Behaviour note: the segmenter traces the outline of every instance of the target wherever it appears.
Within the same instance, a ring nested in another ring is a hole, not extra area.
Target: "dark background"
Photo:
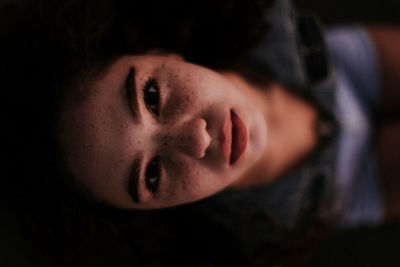
[[[361,266],[365,267],[380,266],[385,267],[400,266],[400,221],[396,222],[389,222],[377,228],[362,228],[346,231],[336,233],[333,237],[321,246],[317,253],[306,266],[309,267],[322,266],[326,267],[341,266]],[[400,0],[338,0],[334,1],[312,0],[295,0],[294,3],[298,8],[305,10],[311,10],[315,11],[323,22],[330,25],[351,23],[374,24],[391,24],[400,25]]]
[[[292,0],[295,6],[304,10],[311,10],[316,12],[325,24],[347,23],[360,22],[371,24],[372,23],[391,23],[400,25],[400,0],[322,0]]]
[[[339,232],[335,234],[326,242],[321,245],[317,252],[307,264],[306,267],[323,266],[327,267],[334,266],[400,266],[400,222],[389,222],[379,227],[371,228],[362,228]],[[400,0],[338,0],[334,1],[322,0],[294,0],[294,4],[299,8],[303,10],[311,10],[318,14],[321,20],[327,25],[338,24],[358,23],[371,24],[393,24],[400,25]],[[0,266],[23,266],[25,261],[22,254],[20,244],[24,242],[19,236],[17,230],[17,222],[8,216],[8,212],[3,207],[0,217],[1,222],[0,235]],[[0,0],[0,4],[6,2],[13,2],[13,0]]]

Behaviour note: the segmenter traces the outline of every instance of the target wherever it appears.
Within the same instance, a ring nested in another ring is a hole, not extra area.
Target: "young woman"
[[[41,1],[35,2],[30,14],[11,16],[12,9],[4,9],[10,19],[17,18],[10,31],[4,31],[8,40],[2,49],[7,67],[3,72],[6,89],[5,117],[9,159],[6,172],[12,179],[7,187],[26,217],[39,217],[40,225],[59,216],[90,216],[93,204],[102,209],[98,212],[131,233],[123,238],[137,254],[132,257],[143,264],[192,263],[194,257],[200,264],[258,264],[273,263],[276,258],[299,253],[339,223],[347,226],[363,223],[376,223],[384,217],[372,137],[377,132],[381,164],[385,178],[396,173],[398,154],[393,150],[398,132],[396,107],[399,60],[386,54],[397,49],[386,41],[398,42],[398,31],[373,29],[370,36],[361,27],[330,31],[324,35],[314,18],[295,14],[288,1],[246,3],[239,1],[189,3],[177,1],[154,3],[102,1],[98,3],[71,1],[60,4]],[[388,119],[387,110],[392,118],[388,127],[376,132],[373,122],[375,113]],[[383,72],[382,102],[377,103],[380,72],[376,53],[382,48],[381,58]],[[396,193],[387,192],[387,215],[395,214]],[[50,210],[61,210],[62,215],[48,214]],[[375,37],[376,46],[368,36]],[[179,208],[181,204],[196,203]],[[210,17],[203,18],[205,10]]]

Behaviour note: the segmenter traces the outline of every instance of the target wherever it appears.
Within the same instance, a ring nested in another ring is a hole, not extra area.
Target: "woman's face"
[[[197,65],[191,64],[174,55],[123,56],[113,64],[104,75],[77,94],[72,94],[66,102],[66,108],[62,119],[63,131],[61,140],[67,164],[78,183],[85,188],[97,199],[121,208],[162,208],[190,202],[207,197],[231,185],[245,174],[262,157],[266,144],[266,128],[264,116],[254,104],[250,95],[221,74]]]

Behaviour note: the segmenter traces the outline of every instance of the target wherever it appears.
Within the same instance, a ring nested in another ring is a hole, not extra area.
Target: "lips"
[[[241,156],[245,150],[245,149],[247,145],[247,131],[245,126],[243,122],[237,114],[233,111],[231,111],[232,132],[231,139],[231,148],[230,161],[230,165],[233,165]]]
[[[222,133],[223,133],[223,138],[222,142],[223,146],[223,151],[226,159],[229,160],[230,158],[231,153],[232,137],[232,125],[231,114],[230,112],[228,117],[227,115],[226,121],[225,121]]]
[[[229,159],[229,164],[232,165],[240,158],[244,151],[246,147],[247,143],[247,131],[245,126],[243,122],[237,114],[233,111],[231,111],[225,122],[223,129],[223,151],[225,156],[228,161]]]

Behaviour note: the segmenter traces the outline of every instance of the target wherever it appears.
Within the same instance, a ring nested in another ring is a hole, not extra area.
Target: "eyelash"
[[[151,78],[146,82],[146,83],[143,89],[143,96],[144,104],[145,102],[147,108],[158,117],[159,116],[161,95],[160,90],[158,83],[155,79]],[[155,100],[155,103],[151,103],[154,102]],[[154,99],[151,98],[156,98]]]
[[[158,117],[159,117],[160,109],[161,95],[159,86],[157,81],[153,78],[149,78],[145,85],[143,89],[143,100],[148,110]],[[157,156],[151,160],[148,164],[146,168],[145,175],[145,184],[147,189],[151,194],[155,194],[157,191],[161,180],[160,169],[159,157]]]

